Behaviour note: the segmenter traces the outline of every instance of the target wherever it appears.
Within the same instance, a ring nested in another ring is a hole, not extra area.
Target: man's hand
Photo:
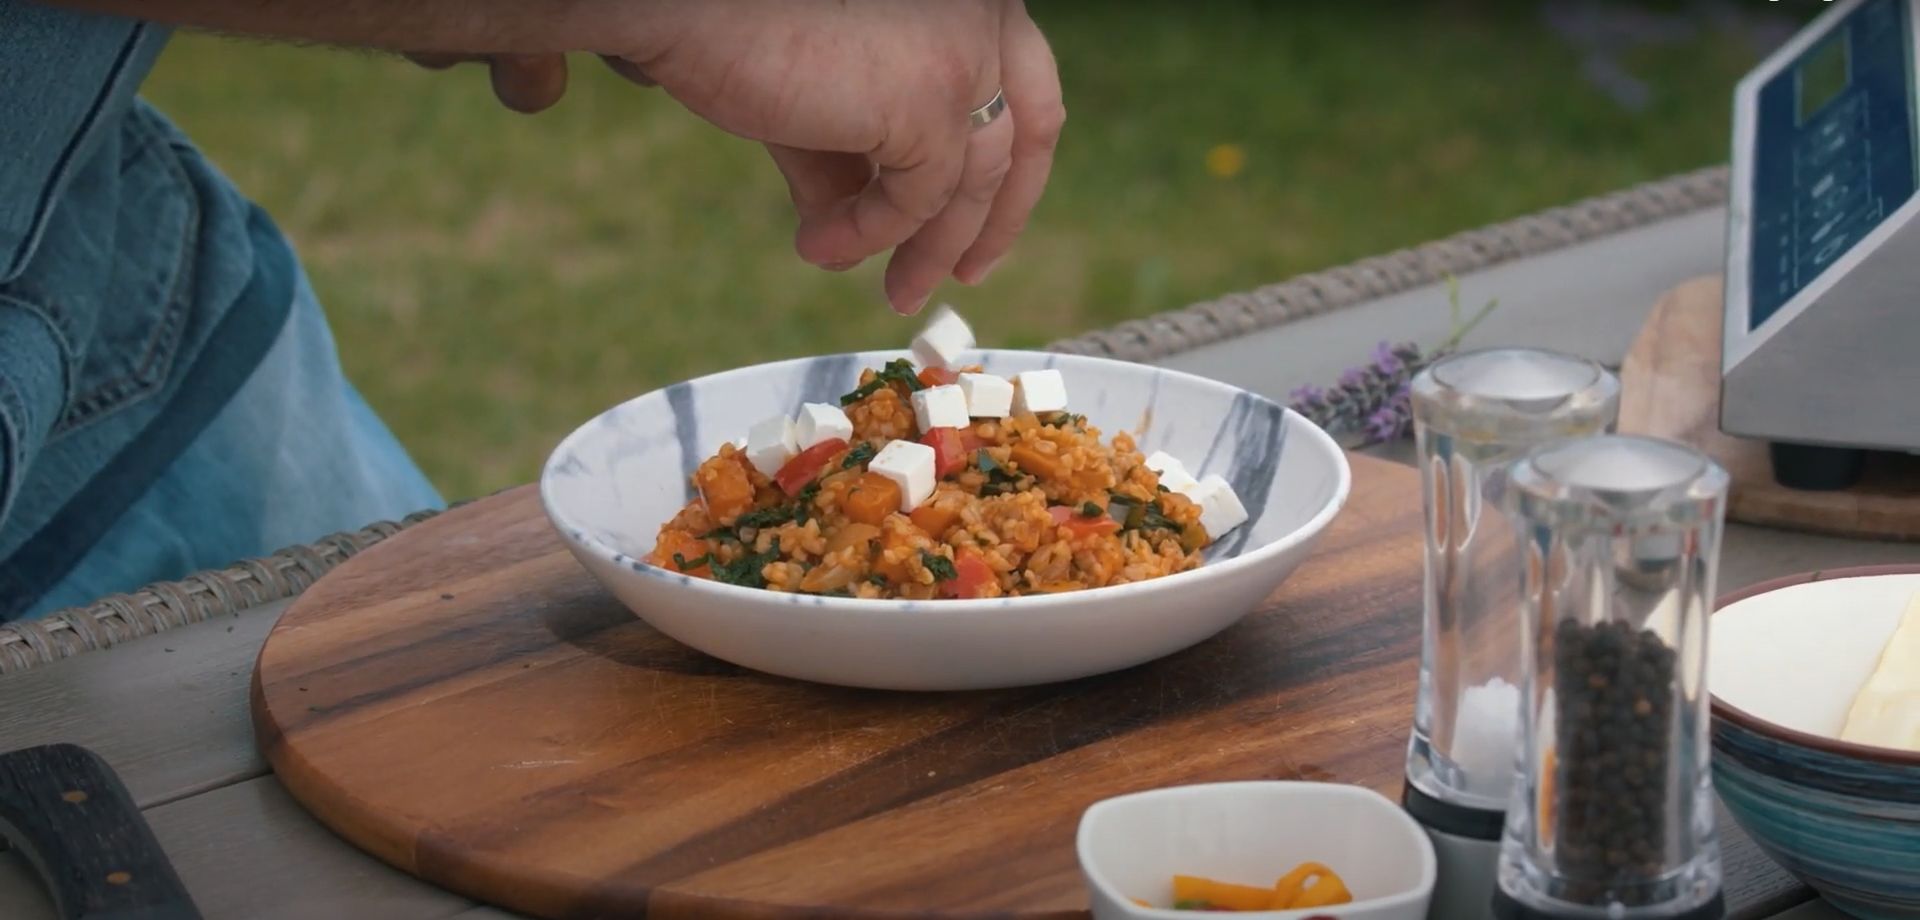
[[[516,112],[534,114],[551,107],[565,94],[568,80],[568,65],[564,55],[557,53],[525,54],[491,54],[416,53],[405,55],[414,62],[429,69],[444,70],[461,63],[482,62],[488,64],[492,89],[503,105]]]
[[[732,0],[700,3],[663,1],[642,44],[615,68],[659,86],[689,109],[731,133],[764,142],[787,180],[800,220],[795,247],[806,261],[833,269],[845,269],[890,248],[894,250],[885,281],[888,300],[899,313],[915,313],[949,273],[970,284],[982,280],[1020,234],[1044,187],[1065,112],[1051,50],[1019,0],[948,0],[926,4],[879,0]],[[990,125],[973,129],[966,116],[993,98],[1003,90],[1009,110]]]
[[[1048,178],[1064,114],[1052,53],[1020,0],[574,0],[550,4],[511,0],[278,0],[268,3],[228,0],[43,0],[57,5],[234,33],[471,58],[477,48],[492,70],[496,91],[509,106],[525,111],[547,106],[565,90],[564,52],[583,51],[621,62],[617,68],[655,84],[724,130],[766,143],[788,182],[801,218],[795,246],[804,259],[828,268],[845,268],[892,248],[885,284],[889,301],[901,312],[915,312],[949,273],[969,283],[981,280],[1018,237]],[[1009,109],[999,120],[974,131],[966,117],[1003,89]]]

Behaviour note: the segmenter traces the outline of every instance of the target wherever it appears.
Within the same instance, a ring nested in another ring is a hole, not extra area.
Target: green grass
[[[449,497],[467,496],[530,479],[556,439],[603,406],[667,382],[765,359],[904,343],[914,327],[883,308],[877,263],[839,276],[806,267],[791,254],[792,219],[783,186],[758,147],[715,132],[655,92],[636,89],[581,59],[567,100],[532,119],[499,108],[478,69],[433,74],[383,57],[185,36],[165,56],[147,90],[291,235],[331,316],[349,373]],[[1037,0],[1032,5],[1057,48],[1070,114],[1050,191],[1017,253],[981,289],[943,288],[990,345],[1028,346],[1725,159],[1730,85],[1752,61],[1752,49],[1716,35],[1627,58],[1656,91],[1648,110],[1631,114],[1579,79],[1577,56],[1545,31],[1530,4],[1272,3],[1126,4]],[[1209,174],[1204,158],[1215,144],[1241,145],[1246,168],[1229,179]]]

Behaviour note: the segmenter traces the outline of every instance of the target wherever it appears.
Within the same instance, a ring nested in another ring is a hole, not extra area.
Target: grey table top
[[[248,683],[253,661],[284,602],[0,679],[0,751],[61,740],[94,748],[119,771],[207,918],[407,920],[503,918],[511,916],[410,878],[342,843],[303,812],[277,784],[256,750],[248,718]],[[1716,269],[1719,258],[1719,214],[1708,211],[1461,278],[1469,303],[1499,296],[1504,303],[1478,342],[1534,341],[1616,361],[1658,293],[1682,279]],[[1415,291],[1174,356],[1164,362],[1280,396],[1298,383],[1330,380],[1344,365],[1359,361],[1383,331],[1431,342],[1445,330],[1444,294],[1438,288]],[[1915,546],[1815,537],[1730,525],[1723,553],[1721,585],[1728,588],[1810,568],[1920,560]],[[1726,866],[1729,878],[1767,875],[1775,879],[1733,906],[1737,913],[1803,920],[1832,920],[1839,916],[1752,854],[1757,863]],[[16,855],[0,852],[0,919],[37,920],[55,916],[36,882]]]

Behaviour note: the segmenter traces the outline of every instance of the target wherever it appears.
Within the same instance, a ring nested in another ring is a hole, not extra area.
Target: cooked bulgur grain
[[[693,478],[699,495],[665,525],[647,562],[696,576],[778,591],[870,598],[997,597],[1079,590],[1152,579],[1196,567],[1210,538],[1200,525],[1200,508],[1184,496],[1164,491],[1128,433],[1118,433],[1104,446],[1098,429],[1069,413],[981,420],[957,432],[965,463],[941,478],[932,496],[908,513],[891,512],[876,524],[852,521],[841,507],[874,454],[892,440],[919,437],[909,398],[913,377],[890,367],[884,376],[869,368],[844,408],[854,427],[854,440],[801,478],[810,483],[791,497],[728,443],[701,465]]]

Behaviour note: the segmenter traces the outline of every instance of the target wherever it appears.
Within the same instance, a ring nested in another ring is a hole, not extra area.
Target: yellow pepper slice
[[[1342,880],[1335,874],[1329,872],[1322,875],[1290,905],[1295,908],[1317,907],[1349,903],[1354,899]]]

